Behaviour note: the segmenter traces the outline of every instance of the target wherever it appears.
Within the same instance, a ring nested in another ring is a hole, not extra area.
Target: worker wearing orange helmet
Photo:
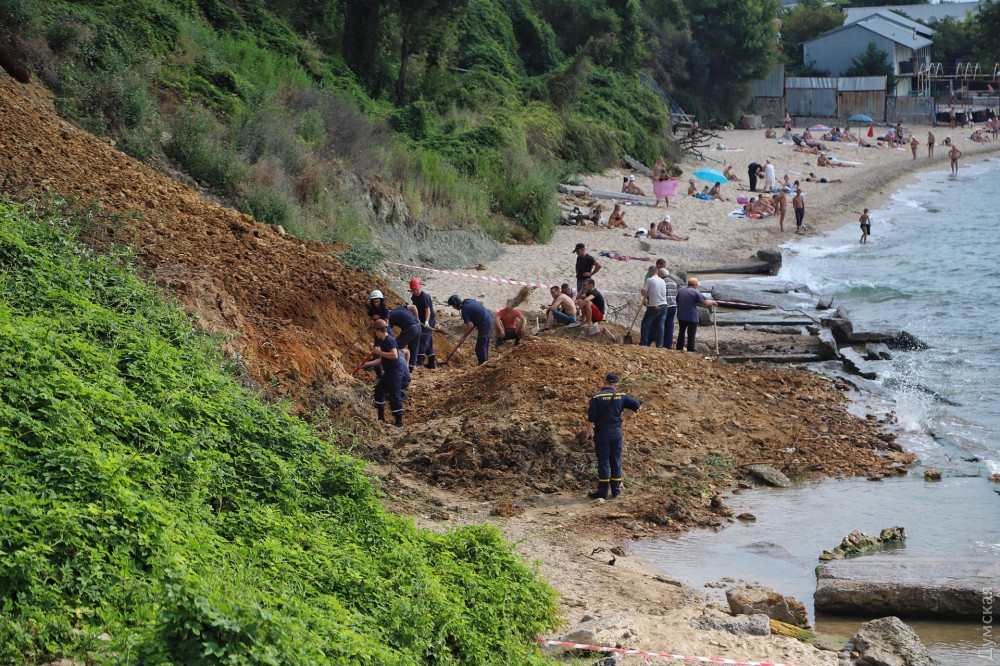
[[[430,369],[434,369],[436,364],[432,333],[436,323],[435,311],[430,295],[423,291],[421,281],[417,278],[412,278],[409,283],[411,294],[411,301],[417,310],[417,317],[421,325],[420,353],[415,361],[416,365],[423,365]]]

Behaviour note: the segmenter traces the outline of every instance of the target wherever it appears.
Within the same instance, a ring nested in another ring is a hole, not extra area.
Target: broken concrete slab
[[[877,379],[878,373],[869,363],[864,360],[858,352],[851,348],[846,348],[840,349],[839,353],[844,365],[845,370],[852,373],[871,380]]]

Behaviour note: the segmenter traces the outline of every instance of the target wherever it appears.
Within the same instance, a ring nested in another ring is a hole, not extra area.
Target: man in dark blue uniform
[[[417,310],[417,316],[422,328],[420,344],[421,356],[416,359],[416,365],[424,364],[428,368],[433,370],[436,366],[435,354],[433,346],[433,329],[436,325],[436,318],[431,296],[423,291],[421,281],[417,278],[412,278],[409,284],[411,295],[411,301]]]
[[[609,488],[611,499],[618,497],[621,491],[621,465],[623,445],[622,418],[640,409],[640,403],[633,397],[618,391],[617,386],[620,377],[614,373],[609,373],[606,378],[606,386],[592,396],[588,407],[587,440],[594,442],[598,471],[598,489],[588,494],[589,499],[609,499]]]
[[[378,319],[374,323],[375,335],[377,341],[372,352],[373,359],[365,363],[365,367],[381,366],[383,372],[375,387],[374,396],[374,403],[378,411],[378,420],[385,421],[385,402],[387,397],[395,420],[393,424],[397,427],[403,427],[401,384],[403,374],[402,367],[406,361],[400,352],[396,341],[391,334],[391,330],[386,320]]]
[[[409,367],[411,373],[414,368],[417,357],[420,352],[420,345],[422,328],[418,319],[405,305],[400,305],[388,313],[388,323],[390,327],[396,327],[400,330],[396,338],[396,342],[399,348],[408,347],[410,352]]]
[[[457,294],[449,297],[447,304],[459,311],[466,325],[465,330],[457,346],[461,346],[469,335],[474,327],[477,329],[476,353],[479,365],[485,363],[488,359],[489,342],[493,331],[493,317],[490,311],[476,299],[462,299]]]

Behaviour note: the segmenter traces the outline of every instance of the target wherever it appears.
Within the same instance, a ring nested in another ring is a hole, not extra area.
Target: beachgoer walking
[[[951,173],[957,176],[958,166],[958,160],[961,156],[962,152],[958,150],[956,146],[952,146],[948,154],[950,158],[951,162]]]
[[[615,373],[609,373],[606,377],[605,386],[593,395],[588,406],[587,429],[587,441],[593,441],[597,463],[598,482],[597,490],[586,495],[591,499],[614,499],[620,495],[622,475],[621,468],[623,446],[622,419],[640,410],[641,405],[638,400],[618,390],[619,376]]]
[[[796,188],[796,194],[792,201],[792,204],[796,220],[796,229],[795,233],[800,234],[802,233],[802,228],[805,209],[801,190]]]
[[[869,209],[865,208],[863,213],[859,219],[861,230],[861,238],[859,242],[861,244],[866,244],[868,236],[870,235],[871,223],[870,225]]]
[[[695,340],[699,319],[697,305],[715,306],[717,302],[706,297],[697,289],[700,280],[693,277],[688,280],[687,286],[677,291],[677,311],[678,325],[677,350],[683,350],[685,346],[685,337],[687,337],[686,347],[688,351],[695,352]]]

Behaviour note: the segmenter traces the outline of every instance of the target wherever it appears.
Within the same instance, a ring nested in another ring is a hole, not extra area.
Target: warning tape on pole
[[[642,651],[638,650],[581,644],[540,639],[535,639],[538,643],[548,646],[566,647],[576,649],[613,653],[641,655],[649,662],[649,657],[657,657],[671,659],[694,661],[706,663],[733,664],[743,666],[793,666],[792,664],[734,659],[697,656]]]

